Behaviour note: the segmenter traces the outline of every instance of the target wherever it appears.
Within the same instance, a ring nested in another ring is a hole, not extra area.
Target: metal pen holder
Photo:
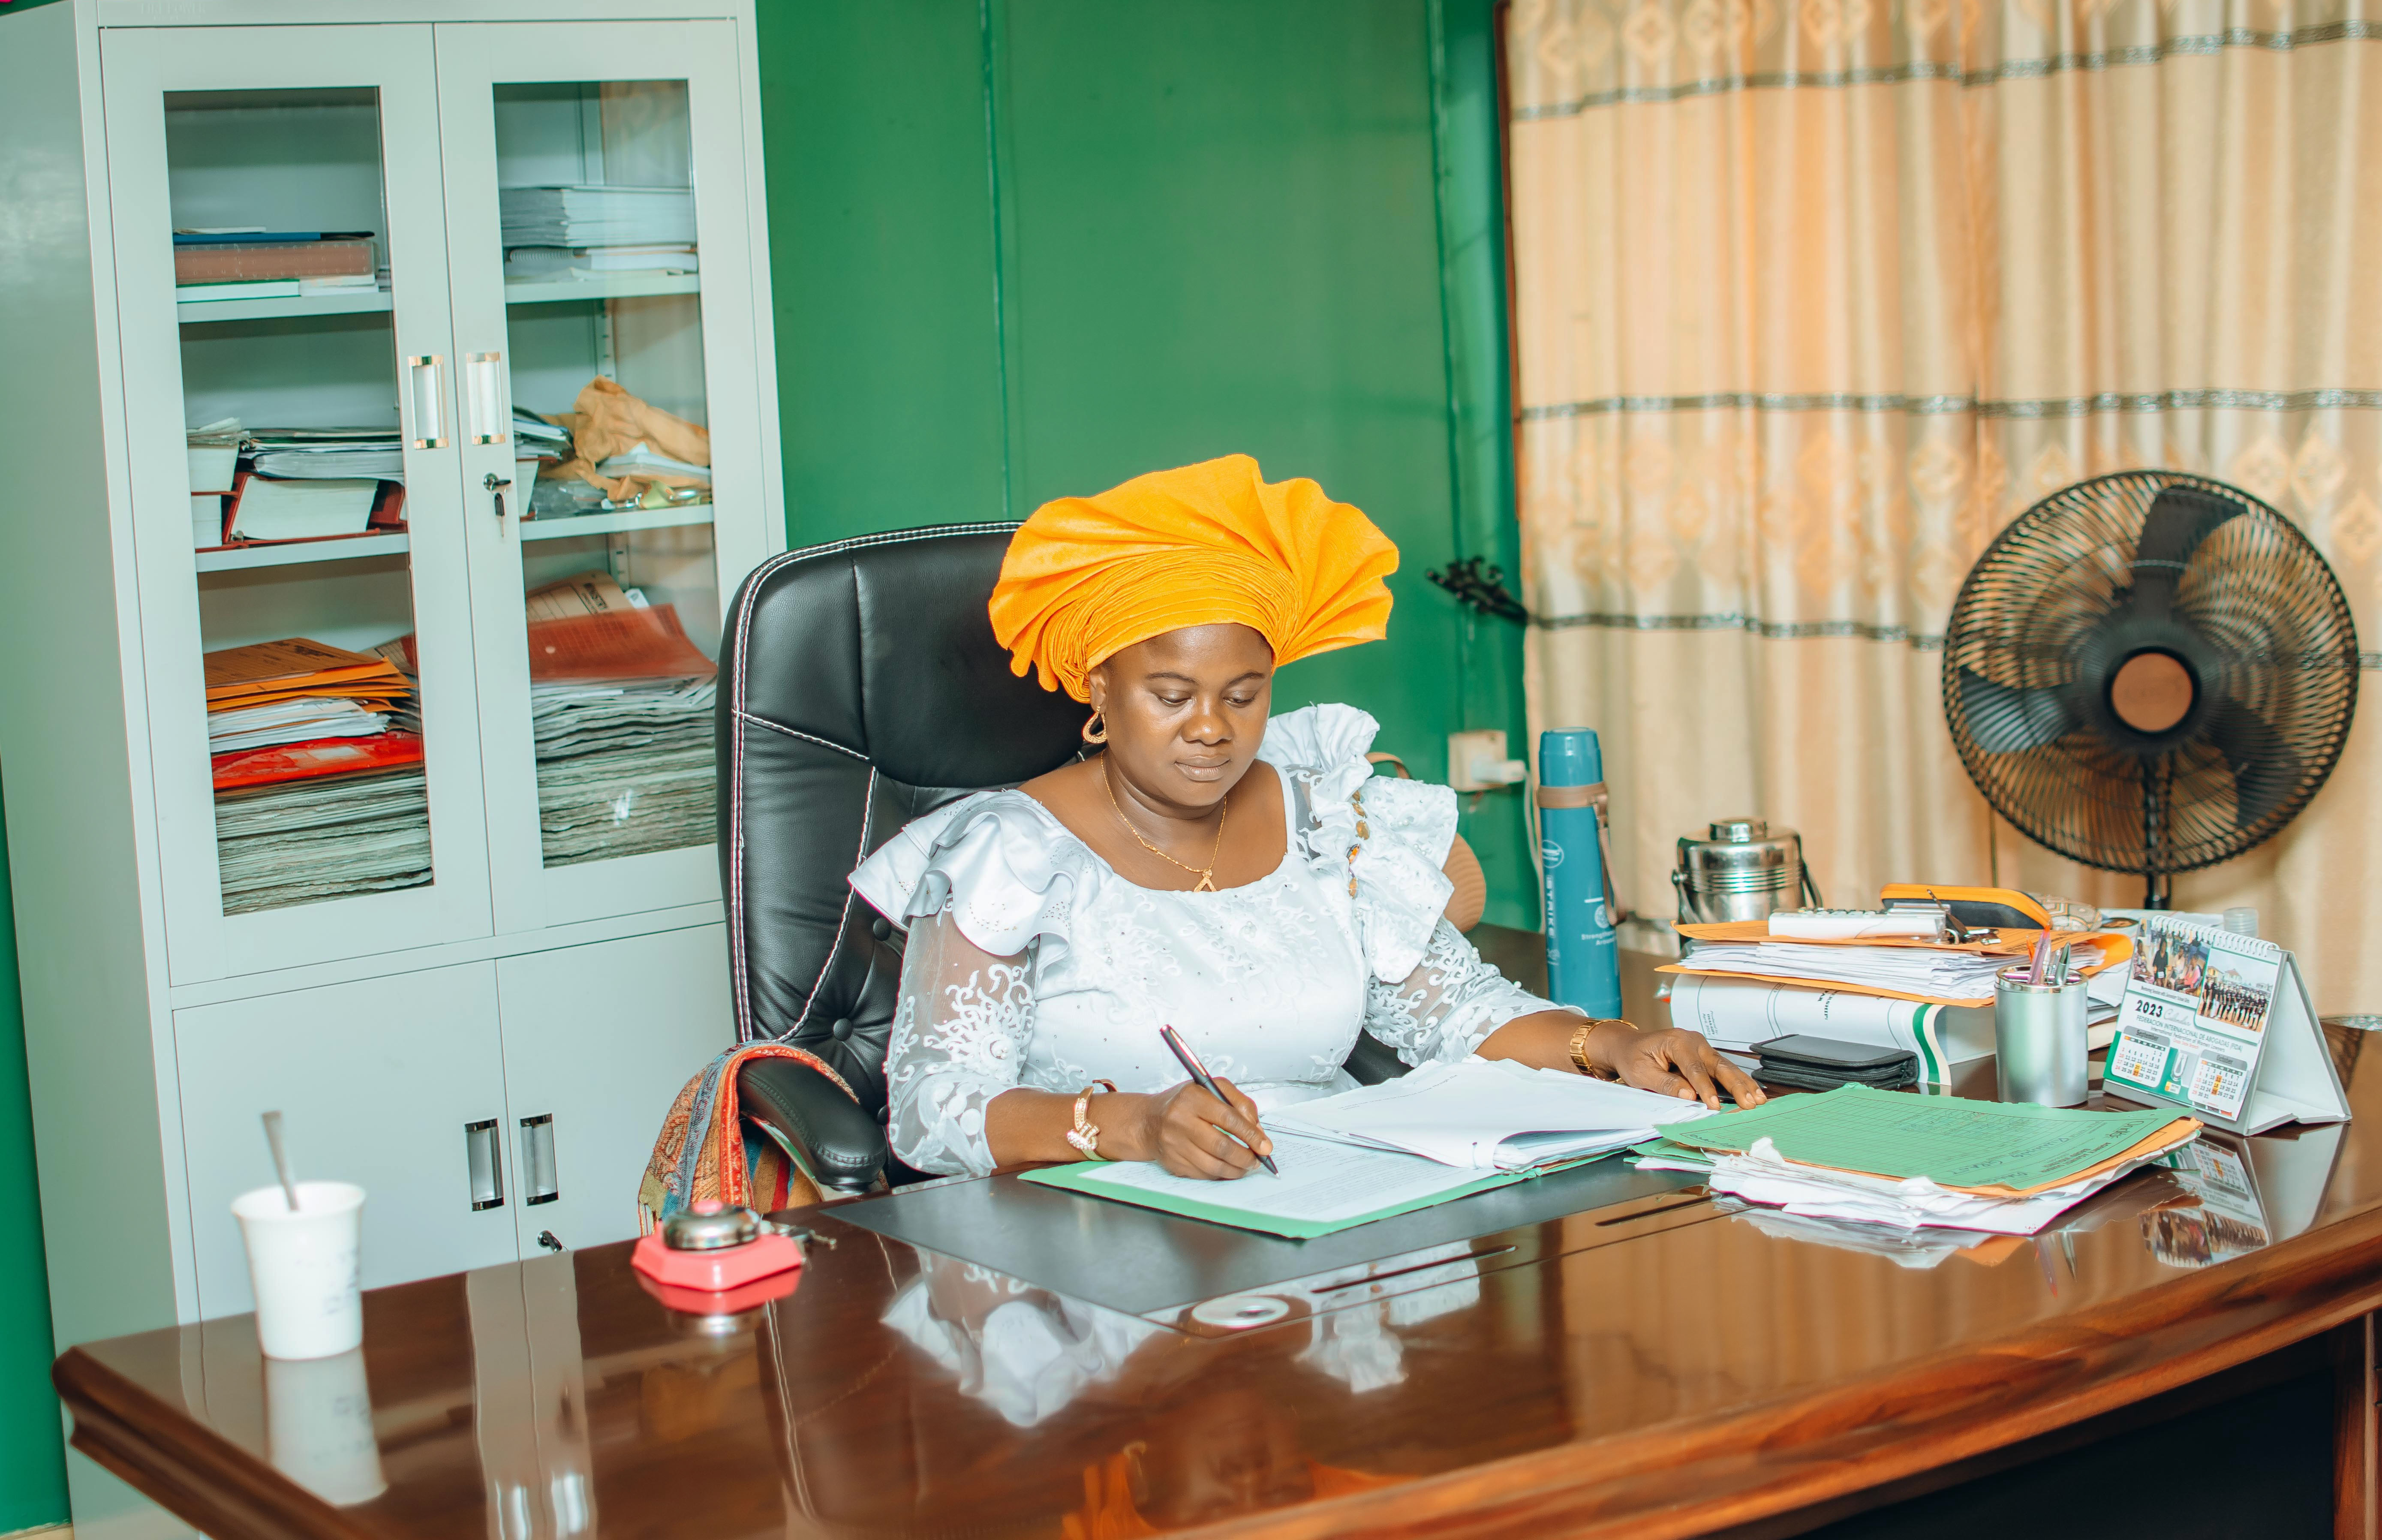
[[[2006,969],[1997,976],[1995,1018],[1998,1100],[2007,1103],[2021,1102],[2058,1107],[2081,1106],[2088,1097],[2087,982],[2083,973],[2069,970],[2062,982],[2028,983],[2026,967]]]

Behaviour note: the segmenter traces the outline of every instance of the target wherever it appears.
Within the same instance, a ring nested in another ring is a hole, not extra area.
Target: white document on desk
[[[1406,1154],[1363,1148],[1270,1129],[1279,1177],[1258,1166],[1238,1179],[1221,1181],[1176,1177],[1155,1163],[1122,1162],[1107,1165],[1065,1167],[1069,1187],[1130,1201],[1150,1200],[1155,1206],[1233,1224],[1264,1219],[1301,1225],[1337,1225],[1430,1203],[1480,1185],[1484,1174]],[[1046,1173],[1031,1173],[1027,1179],[1049,1179]]]
[[[1515,1170],[1604,1153],[1652,1139],[1656,1125],[1679,1122],[1707,1113],[1701,1103],[1572,1074],[1476,1058],[1458,1063],[1429,1065],[1399,1078],[1278,1109],[1268,1115],[1268,1128],[1422,1156],[1446,1164],[1479,1171]]]

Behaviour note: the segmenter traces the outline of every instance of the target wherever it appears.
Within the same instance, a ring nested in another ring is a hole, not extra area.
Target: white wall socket
[[[1449,734],[1448,746],[1448,785],[1460,792],[1483,791],[1519,783],[1527,779],[1528,768],[1524,760],[1507,758],[1505,733],[1502,730],[1480,730]]]

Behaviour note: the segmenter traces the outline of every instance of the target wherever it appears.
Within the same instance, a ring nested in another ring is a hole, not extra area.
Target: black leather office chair
[[[725,616],[718,680],[718,842],[739,1041],[787,1041],[829,1063],[860,1098],[857,1105],[810,1066],[785,1059],[754,1061],[740,1076],[741,1105],[789,1146],[829,1195],[919,1179],[887,1149],[885,1066],[903,938],[847,886],[860,860],[911,819],[976,790],[1014,784],[1056,768],[1078,753],[1087,708],[1015,674],[993,636],[986,608],[1013,523],[944,525],[865,536],[783,553],[748,576]],[[1404,1070],[1392,1050],[1366,1036],[1349,1068],[1368,1083]]]

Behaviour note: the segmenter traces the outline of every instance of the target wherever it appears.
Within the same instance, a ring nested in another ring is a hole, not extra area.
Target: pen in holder
[[[2053,978],[2030,983],[2030,968],[2024,965],[2003,970],[1997,977],[1995,1020],[1998,1100],[2007,1103],[2022,1102],[2059,1107],[2080,1106],[2087,1100],[2087,985],[2084,974],[2066,969],[2064,956]]]

